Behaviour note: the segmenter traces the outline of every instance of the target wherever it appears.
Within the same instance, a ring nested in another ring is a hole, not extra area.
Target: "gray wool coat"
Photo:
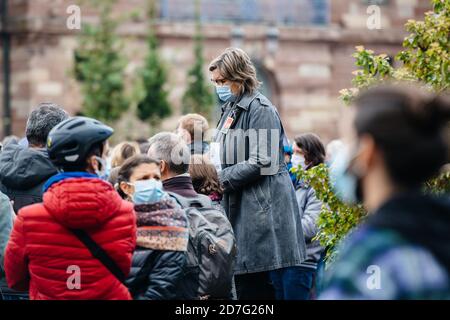
[[[277,110],[265,96],[258,92],[246,94],[235,102],[227,102],[222,108],[222,114],[213,141],[220,146],[221,170],[218,175],[225,191],[222,203],[233,226],[237,242],[238,252],[235,270],[235,274],[242,274],[269,271],[294,266],[299,266],[306,258],[305,244],[299,211],[294,189],[284,162],[283,149],[284,130]]]
[[[301,217],[303,230],[305,238],[307,253],[307,258],[302,266],[309,268],[316,269],[318,261],[319,262],[324,251],[324,247],[321,246],[319,240],[313,240],[319,231],[317,223],[322,209],[322,202],[318,199],[314,190],[311,186],[309,186],[302,182],[298,182],[296,188],[296,195]]]

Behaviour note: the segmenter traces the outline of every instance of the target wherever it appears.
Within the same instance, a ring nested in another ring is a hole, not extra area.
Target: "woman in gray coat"
[[[313,188],[302,181],[295,182],[296,195],[301,217],[303,230],[305,238],[307,253],[307,260],[301,265],[303,284],[302,289],[300,294],[303,294],[304,299],[308,299],[312,298],[312,291],[315,286],[317,277],[317,269],[323,262],[323,257],[324,249],[317,240],[313,240],[318,232],[317,222],[322,208],[322,203],[317,197]],[[307,170],[320,164],[324,163],[326,154],[324,145],[316,134],[308,133],[296,136],[293,148],[293,152],[297,159],[299,159],[298,164]]]
[[[235,280],[238,299],[260,299],[287,298],[283,293],[293,282],[283,275],[292,268],[298,267],[305,259],[305,245],[299,212],[294,189],[284,162],[283,147],[284,131],[278,112],[271,102],[257,90],[259,83],[256,77],[255,67],[246,53],[238,48],[228,48],[210,64],[211,80],[215,85],[218,96],[225,103],[222,107],[222,113],[214,139],[210,147],[211,157],[219,171],[219,177],[224,189],[224,195],[222,203],[233,226],[237,242],[238,250],[235,273]],[[284,279],[276,284],[272,282],[274,275]]]

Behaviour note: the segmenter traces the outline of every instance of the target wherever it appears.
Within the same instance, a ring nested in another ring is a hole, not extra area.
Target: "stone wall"
[[[382,30],[367,30],[367,4],[362,0],[331,0],[330,24],[324,27],[302,26],[278,26],[279,38],[276,51],[272,54],[268,51],[267,35],[268,27],[264,25],[247,24],[240,27],[244,36],[240,44],[264,70],[267,86],[271,89],[272,99],[277,105],[290,138],[299,133],[310,131],[317,132],[326,142],[338,136],[338,125],[343,106],[338,99],[338,90],[350,86],[351,72],[355,69],[351,55],[356,45],[362,44],[375,50],[393,55],[399,48],[404,36],[403,25],[408,18],[420,18],[429,7],[429,0],[389,0],[382,8]],[[12,40],[11,63],[13,132],[17,135],[23,135],[27,115],[36,104],[42,101],[52,101],[60,104],[73,114],[80,110],[82,100],[78,86],[70,74],[73,64],[73,51],[77,44],[77,32],[66,28],[66,8],[74,1],[64,0],[10,0]],[[174,22],[160,21],[157,32],[161,46],[161,53],[169,67],[169,78],[170,100],[174,107],[174,116],[162,122],[162,129],[172,130],[180,113],[180,100],[185,88],[186,72],[194,60],[192,38],[195,28],[193,22]],[[145,17],[141,16],[121,26],[119,30],[126,42],[126,53],[129,58],[126,74],[127,80],[131,80],[141,66],[146,47],[145,39],[146,29]],[[234,44],[230,36],[234,27],[231,23],[213,23],[204,26],[205,44],[205,59],[207,63],[225,48]],[[134,11],[143,12],[145,0],[120,0],[115,11],[117,14]],[[82,22],[95,21],[95,13],[89,8],[82,7]],[[132,137],[152,132],[145,124],[139,124]],[[128,119],[128,124],[123,124],[124,128],[133,128],[134,119]],[[2,124],[0,123],[0,139],[2,135]]]

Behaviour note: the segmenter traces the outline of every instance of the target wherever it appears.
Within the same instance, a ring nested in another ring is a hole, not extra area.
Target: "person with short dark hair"
[[[322,206],[322,202],[317,198],[315,190],[309,185],[303,181],[297,179],[295,185],[297,202],[299,207],[303,230],[304,237],[305,237],[307,257],[305,262],[295,270],[295,279],[299,282],[295,291],[286,292],[292,298],[307,300],[314,298],[314,292],[316,287],[318,275],[317,273],[318,269],[323,263],[324,248],[320,244],[320,242],[314,239],[319,230],[318,225],[318,221]],[[306,133],[296,137],[293,148],[295,155],[299,158],[295,166],[302,166],[304,170],[308,170],[316,166],[324,163],[325,157],[325,148],[319,136],[312,133]]]
[[[324,163],[326,155],[325,148],[320,138],[316,134],[312,133],[308,133],[297,136],[294,140],[293,153],[293,166],[298,167],[296,166],[300,165],[305,169],[307,169],[318,165]]]
[[[57,105],[53,103],[40,103],[36,109],[32,111],[27,121],[26,130],[26,136],[29,146],[34,147],[38,147],[43,148],[45,146],[49,132],[58,124],[64,120],[68,118],[67,112]]]
[[[363,224],[349,236],[339,250],[339,257],[333,265],[321,299],[375,299],[379,300],[432,299],[450,300],[450,198],[448,194],[438,196],[426,195],[423,190],[424,182],[438,174],[440,170],[449,160],[449,145],[448,124],[450,120],[450,101],[449,96],[433,94],[418,87],[392,84],[379,86],[364,91],[355,99],[353,125],[349,128],[346,147],[339,152],[331,168],[331,179],[337,196],[349,204],[362,203],[369,213]]]
[[[48,134],[52,128],[69,117],[66,111],[54,103],[41,103],[31,113],[28,119],[26,127],[26,138],[28,142],[28,148],[16,142],[12,141],[4,146],[3,150],[0,154],[0,190],[7,195],[13,201],[15,213],[23,207],[34,203],[38,203],[42,201],[42,187],[46,180],[57,173],[56,168],[49,159],[45,147]]]
[[[5,253],[5,267],[6,277],[9,287],[21,291],[29,290],[31,300],[70,300],[77,299],[88,300],[131,299],[131,295],[123,282],[129,272],[136,239],[136,219],[132,204],[121,199],[111,184],[100,178],[106,166],[107,139],[114,133],[111,128],[94,119],[82,117],[75,117],[64,121],[52,129],[47,140],[47,148],[49,157],[60,173],[50,178],[44,185],[43,203],[36,204],[22,208],[17,216]],[[99,252],[105,253],[100,257]]]

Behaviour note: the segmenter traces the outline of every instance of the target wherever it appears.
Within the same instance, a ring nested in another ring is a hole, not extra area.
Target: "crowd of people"
[[[40,103],[29,115],[24,138],[9,137],[3,141],[0,156],[0,300],[47,299],[196,300],[217,299],[266,299],[289,300],[327,299],[450,299],[450,196],[426,196],[420,187],[449,161],[449,135],[446,127],[450,118],[450,103],[447,96],[427,93],[414,87],[397,85],[375,87],[361,93],[352,107],[346,136],[325,145],[317,134],[305,133],[288,142],[277,108],[258,91],[259,83],[253,63],[244,51],[230,47],[210,63],[211,80],[223,102],[221,117],[211,139],[206,138],[211,127],[206,118],[198,114],[183,115],[172,132],[162,132],[140,141],[124,141],[112,147],[108,143],[115,130],[95,119],[70,116],[62,107],[52,103]],[[324,203],[318,198],[314,189],[291,172],[292,167],[308,170],[322,164],[328,167],[336,195],[348,204],[362,203],[369,213],[367,220],[344,240],[336,262],[324,272],[326,247],[317,241],[318,221]],[[379,286],[368,285],[369,270],[375,266],[380,272]]]

